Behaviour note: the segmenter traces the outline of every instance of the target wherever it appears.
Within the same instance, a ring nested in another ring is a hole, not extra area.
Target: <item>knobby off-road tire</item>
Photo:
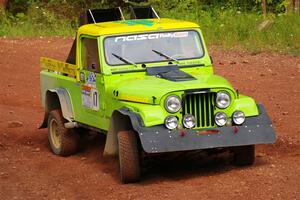
[[[119,156],[120,176],[122,184],[123,183],[131,183],[136,182],[140,180],[140,164],[138,147],[136,135],[133,131],[119,131],[118,134]]]
[[[233,159],[234,165],[239,166],[243,166],[252,165],[254,163],[255,159],[255,145],[250,145],[246,146],[240,146],[235,148],[234,153],[234,161]]]
[[[60,109],[56,109],[56,110],[51,111],[48,118],[48,138],[50,146],[54,154],[62,156],[68,156],[73,154],[77,152],[79,141],[79,134],[73,130],[71,129],[66,129],[63,124],[67,121],[63,118],[62,113]]]

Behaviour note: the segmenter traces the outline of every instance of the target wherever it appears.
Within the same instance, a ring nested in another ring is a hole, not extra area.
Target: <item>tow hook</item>
[[[180,136],[183,137],[185,137],[187,134],[187,132],[183,130],[180,131]]]
[[[239,130],[237,126],[234,126],[233,129],[233,133],[236,134],[237,134]]]

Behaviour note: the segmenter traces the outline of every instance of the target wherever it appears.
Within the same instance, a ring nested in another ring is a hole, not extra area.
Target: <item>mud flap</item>
[[[219,127],[210,129],[188,130],[168,130],[163,125],[150,127],[133,126],[134,130],[138,133],[144,151],[148,153],[157,153],[181,151],[195,150],[224,147],[239,146],[255,144],[268,144],[275,143],[276,137],[271,121],[262,105],[258,105],[258,107],[260,114],[254,117],[248,117],[242,126]],[[136,121],[134,116],[131,116],[131,119]]]
[[[109,131],[108,129],[107,137],[103,154],[105,157],[111,156],[109,157],[118,155],[118,141],[117,136],[119,131],[125,131],[132,130],[132,126],[140,127],[141,126],[138,121],[135,120],[139,118],[140,117],[136,114],[131,112],[127,109],[126,108],[122,108],[117,111],[115,111],[112,115],[110,122]]]

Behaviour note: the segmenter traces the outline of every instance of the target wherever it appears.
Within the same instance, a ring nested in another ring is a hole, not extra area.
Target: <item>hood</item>
[[[113,88],[118,94],[117,98],[121,100],[144,103],[158,104],[163,96],[171,92],[180,91],[190,90],[194,89],[215,88],[227,88],[232,90],[231,86],[227,80],[220,76],[214,75],[199,75],[191,73],[194,78],[193,80],[175,82],[160,77],[154,76],[145,75],[141,76],[124,78]]]

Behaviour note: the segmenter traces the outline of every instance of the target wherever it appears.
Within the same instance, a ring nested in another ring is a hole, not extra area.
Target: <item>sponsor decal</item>
[[[96,85],[96,74],[92,72],[89,72],[87,76],[86,83],[88,85],[95,87]]]
[[[121,99],[129,101],[136,102],[149,103],[149,98],[145,97],[133,96],[125,94],[124,94],[120,96],[120,100]]]
[[[149,27],[153,26],[155,23],[156,25],[156,23],[150,20],[144,19],[137,19],[139,20],[125,21],[117,21],[116,23],[124,24],[130,26],[141,25]]]
[[[75,77],[76,73],[76,66],[68,63],[66,63],[52,59],[42,57],[41,60],[41,67],[44,69],[54,71],[54,72],[66,74],[70,76]]]
[[[83,106],[88,108],[91,109],[92,109],[91,93],[91,87],[85,86],[85,85],[81,87],[81,91],[82,103]]]
[[[99,110],[99,94],[98,90],[95,89],[89,86],[85,85],[84,84],[81,88],[82,105],[87,108],[97,111]]]
[[[96,74],[92,72],[90,72],[87,74],[86,83],[81,86],[81,90],[82,104],[84,107],[97,111],[99,110],[99,93],[96,87]]]
[[[181,38],[188,37],[188,32],[186,31],[182,32],[177,32],[161,33],[143,34],[134,35],[124,36],[116,37],[115,40],[116,43],[119,42],[139,41],[142,40],[152,40],[164,38]]]

